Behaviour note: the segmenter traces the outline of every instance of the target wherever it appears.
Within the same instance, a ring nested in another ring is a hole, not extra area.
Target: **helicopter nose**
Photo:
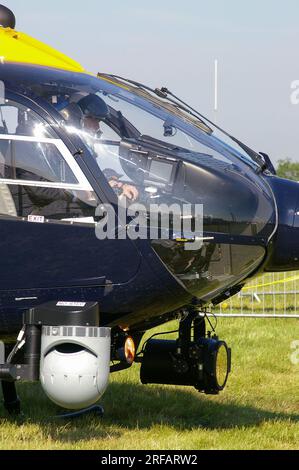
[[[268,180],[272,188],[276,201],[278,213],[278,225],[276,233],[269,248],[270,258],[266,266],[265,271],[273,271],[280,272],[294,270],[299,270],[299,183],[297,182],[271,176]]]

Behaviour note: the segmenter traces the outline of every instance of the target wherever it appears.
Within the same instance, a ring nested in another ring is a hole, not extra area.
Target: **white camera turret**
[[[99,400],[107,388],[110,368],[110,348],[111,336],[109,328],[105,328],[74,326],[44,326],[42,330],[40,371],[40,378],[43,389],[49,398],[55,403],[63,408],[76,410],[91,406]]]

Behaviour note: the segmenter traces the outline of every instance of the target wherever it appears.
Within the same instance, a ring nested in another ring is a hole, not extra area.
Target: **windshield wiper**
[[[211,133],[214,131],[199,117],[199,113],[194,114],[192,108],[187,105],[187,107],[178,102],[173,100],[167,96],[161,96],[159,88],[153,89],[150,87],[130,79],[125,78],[117,75],[111,74],[98,73],[97,76],[104,79],[107,78],[120,80],[124,82],[132,85],[146,93],[151,98],[153,98],[152,95],[153,94],[161,98],[161,97],[169,101],[176,109],[180,109],[194,118],[202,124],[207,132]]]
[[[178,97],[165,87],[153,89],[150,87],[136,81],[112,74],[104,74],[98,73],[98,78],[105,78],[105,77],[117,79],[135,86],[143,91],[148,93],[149,95],[154,94],[160,98],[167,100],[173,105],[194,117],[202,124],[213,133],[213,130],[206,124],[208,123],[228,137],[247,153],[250,157],[260,168],[261,172],[269,168],[263,157],[258,153],[236,138],[202,114]]]

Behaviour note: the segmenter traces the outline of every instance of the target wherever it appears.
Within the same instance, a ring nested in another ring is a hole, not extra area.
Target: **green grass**
[[[23,404],[24,417],[15,420],[8,417],[0,407],[0,449],[92,449],[96,450],[159,449],[167,450],[214,449],[299,449],[299,365],[293,365],[290,360],[290,342],[299,338],[299,320],[221,319],[218,325],[217,333],[233,347],[233,370],[226,389],[218,396],[204,396],[191,388],[163,386],[144,386],[139,383],[139,366],[112,376],[110,385],[102,401],[105,408],[105,417],[101,419],[86,417],[76,421],[59,421],[52,418],[57,412],[57,408],[49,402],[38,385],[23,384],[18,388]]]

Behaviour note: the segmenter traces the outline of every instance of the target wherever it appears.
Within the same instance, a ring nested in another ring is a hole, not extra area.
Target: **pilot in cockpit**
[[[103,133],[101,130],[101,122],[105,122],[109,116],[109,109],[105,101],[95,94],[91,94],[79,99],[76,103],[72,102],[61,111],[61,113],[69,125],[79,129],[80,134],[86,142],[89,148],[94,150],[95,158],[99,156],[95,149],[95,145],[98,141]],[[125,183],[120,181],[121,175],[111,168],[107,168],[103,172],[109,183],[109,184],[120,197],[124,197],[131,201],[135,201],[138,199],[139,193],[138,189],[133,185]]]

